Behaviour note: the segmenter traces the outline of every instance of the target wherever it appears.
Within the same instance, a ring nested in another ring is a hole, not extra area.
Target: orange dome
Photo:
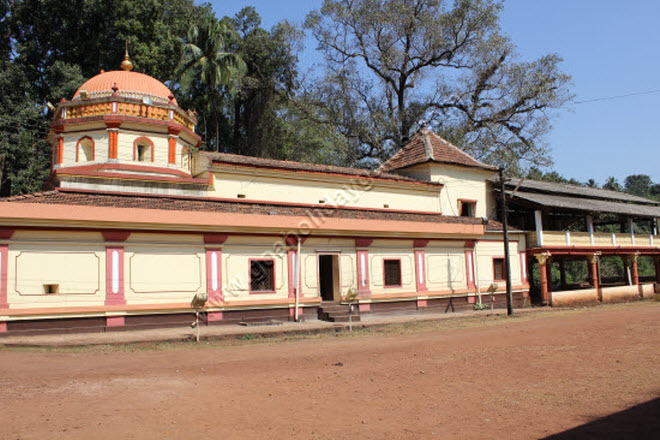
[[[93,77],[80,86],[74,95],[73,100],[80,99],[80,94],[81,90],[85,90],[89,98],[98,98],[112,95],[113,91],[112,89],[115,84],[118,89],[117,94],[122,97],[138,99],[149,98],[156,103],[168,103],[172,93],[163,83],[152,77],[141,73],[124,70],[103,72]],[[172,103],[177,104],[176,99]]]

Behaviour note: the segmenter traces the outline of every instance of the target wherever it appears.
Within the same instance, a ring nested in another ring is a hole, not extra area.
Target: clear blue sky
[[[657,23],[660,12],[660,2],[656,0],[639,0],[632,2],[609,0],[506,0],[501,26],[515,43],[523,59],[530,60],[554,51],[564,58],[563,70],[573,76],[573,91],[578,101],[660,89],[660,34]],[[654,182],[660,182],[660,114],[657,103],[660,99],[660,92],[642,95],[575,105],[562,111],[554,121],[554,128],[547,140],[555,163],[554,169],[568,178],[572,177],[582,181],[593,178],[601,185],[609,175],[621,181],[629,174],[649,174]],[[212,4],[217,16],[233,15],[245,6],[253,5],[262,17],[264,26],[268,28],[284,19],[300,23],[309,11],[320,6],[322,0],[241,0],[225,1],[213,0]],[[303,54],[304,63],[319,59],[310,40]]]

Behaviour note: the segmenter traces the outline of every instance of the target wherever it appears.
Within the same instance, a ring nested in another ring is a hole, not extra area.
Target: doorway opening
[[[322,301],[340,301],[341,299],[339,269],[339,255],[333,254],[318,255],[318,262],[319,266],[318,270],[319,278],[319,288]]]

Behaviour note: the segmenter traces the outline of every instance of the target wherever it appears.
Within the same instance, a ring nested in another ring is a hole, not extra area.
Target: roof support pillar
[[[541,210],[538,210],[534,211],[536,230],[537,240],[537,244],[538,246],[542,246],[544,245],[543,240],[543,229],[542,212]]]
[[[587,257],[589,265],[590,282],[592,287],[597,290],[599,289],[598,266],[599,254],[592,254]],[[599,297],[600,299],[600,294]]]
[[[587,215],[586,218],[587,230],[590,236],[590,242],[593,247],[595,244],[594,236],[593,217],[592,215]]]
[[[629,218],[628,219],[628,226],[629,232],[631,236],[632,246],[635,246],[635,241],[634,226],[634,222],[632,217],[631,217]]]
[[[541,302],[543,306],[549,305],[549,298],[548,279],[547,264],[549,260],[550,254],[548,253],[544,253],[542,254],[537,254],[536,257],[539,264],[540,279],[541,289]]]

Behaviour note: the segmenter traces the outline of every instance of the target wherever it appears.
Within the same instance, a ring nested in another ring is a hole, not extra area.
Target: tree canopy
[[[571,96],[568,89],[569,77],[560,70],[560,56],[549,54],[533,61],[520,61],[512,41],[500,30],[501,2],[492,0],[462,0],[454,2],[439,0],[325,0],[321,9],[308,14],[306,25],[312,32],[324,57],[325,76],[310,87],[308,95],[324,122],[339,127],[356,145],[362,158],[385,159],[406,141],[423,120],[443,134],[449,132],[457,144],[482,160],[517,171],[524,163],[545,166],[552,163],[542,140],[549,130],[548,111],[564,104]]]
[[[7,195],[40,190],[49,172],[50,148],[45,139],[50,117],[45,104],[70,97],[82,83],[102,70],[117,69],[127,40],[135,69],[165,82],[176,95],[181,107],[198,110],[201,148],[248,155],[340,165],[374,167],[394,153],[422,123],[481,160],[496,165],[506,165],[510,174],[580,184],[553,171],[540,171],[552,163],[544,141],[555,109],[570,100],[570,78],[562,72],[560,56],[551,53],[534,60],[523,60],[517,55],[515,45],[500,29],[501,1],[489,0],[325,0],[321,8],[309,14],[303,27],[284,21],[266,30],[256,9],[248,6],[233,17],[217,18],[210,5],[187,0],[0,0],[0,181],[0,194]],[[649,197],[660,197],[660,186],[644,175],[631,175],[621,185],[613,178],[603,186]],[[324,61],[305,75],[300,74],[299,57],[306,30],[315,38]]]

